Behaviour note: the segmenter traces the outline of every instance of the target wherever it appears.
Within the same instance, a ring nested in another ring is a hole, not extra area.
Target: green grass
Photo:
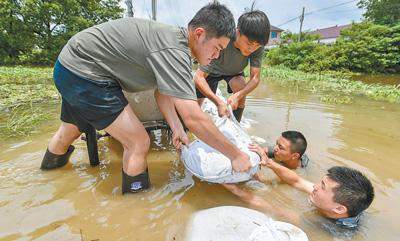
[[[18,66],[16,67],[0,67],[0,112],[3,118],[0,124],[0,133],[3,138],[28,135],[32,133],[44,121],[48,119],[50,115],[45,109],[37,107],[37,104],[45,103],[58,102],[60,98],[52,79],[52,68],[22,67]]]
[[[52,79],[52,68],[21,67],[0,67],[0,111],[3,110],[33,103],[37,103],[53,101],[59,101],[59,96]]]
[[[352,103],[352,96],[365,96],[371,99],[396,103],[400,103],[400,86],[376,84],[367,84],[360,81],[355,81],[348,78],[348,75],[335,72],[320,73],[307,73],[300,71],[290,69],[283,66],[270,66],[262,68],[262,76],[267,78],[267,80],[285,86],[292,86],[297,88],[309,90],[315,92],[320,92],[326,95],[320,99],[325,102],[342,103]]]

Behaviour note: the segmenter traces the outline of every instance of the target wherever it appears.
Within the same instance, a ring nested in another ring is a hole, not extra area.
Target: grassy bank
[[[59,101],[59,96],[52,79],[52,68],[14,67],[0,67],[0,119],[2,119],[0,125],[0,133],[2,138],[13,136],[29,135],[40,124],[45,120],[49,118],[49,113],[38,104],[54,102]]]
[[[47,104],[53,102],[58,102],[60,99],[52,79],[52,68],[14,67],[0,67],[0,133],[2,138],[6,137],[15,136],[27,135],[36,129],[44,120],[48,119],[50,115],[43,104]],[[308,73],[293,70],[280,66],[269,66],[262,69],[262,75],[269,80],[284,86],[292,86],[296,88],[309,90],[323,93],[321,100],[325,102],[336,103],[350,103],[355,95],[362,95],[373,99],[400,103],[400,86],[395,86],[375,84],[366,84],[358,81],[350,80],[349,75],[341,73],[326,73],[322,74]]]
[[[400,103],[400,86],[396,86],[377,84],[368,84],[358,81],[351,80],[348,75],[336,72],[316,73],[307,73],[300,71],[290,69],[283,66],[270,66],[262,68],[262,76],[267,78],[269,80],[284,86],[292,86],[300,89],[304,89],[327,94],[320,99],[326,102],[345,103],[349,103],[352,101],[352,97],[358,95],[364,96],[376,100]]]

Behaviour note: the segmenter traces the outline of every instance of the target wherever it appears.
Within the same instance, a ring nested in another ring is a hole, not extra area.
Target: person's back
[[[170,52],[172,52],[184,61],[186,66],[191,66],[190,51],[187,45],[187,34],[185,29],[171,26],[149,20],[133,18],[124,18],[97,25],[82,31],[71,38],[60,54],[59,59],[62,64],[77,74],[90,79],[100,81],[108,79],[112,79],[118,82],[124,90],[134,92],[153,88],[157,84],[155,75],[161,75],[165,73],[156,73],[160,68],[156,68],[153,63],[162,61],[156,61],[156,59],[163,58],[167,59],[171,57]],[[177,64],[176,68],[181,67]]]

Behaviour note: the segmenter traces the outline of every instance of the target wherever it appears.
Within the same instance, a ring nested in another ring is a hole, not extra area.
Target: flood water
[[[186,175],[176,153],[163,132],[158,131],[153,134],[151,151],[148,156],[149,167],[153,188],[145,193],[122,196],[120,190],[122,149],[119,143],[109,138],[102,139],[99,144],[99,152],[102,163],[96,167],[90,167],[84,141],[75,142],[76,149],[71,158],[71,163],[60,169],[46,172],[38,170],[48,142],[59,125],[57,118],[58,106],[53,106],[54,118],[42,126],[37,133],[28,137],[3,141],[0,146],[0,240],[183,240],[186,222],[194,211],[224,205],[247,206],[221,186],[205,183]],[[321,103],[317,94],[287,89],[265,82],[248,98],[244,121],[249,125],[248,132],[256,139],[262,138],[272,144],[282,131],[290,129],[302,131],[308,140],[309,146],[307,152],[311,160],[309,167],[298,172],[307,179],[317,182],[329,167],[342,165],[359,169],[370,178],[375,188],[376,198],[362,219],[361,228],[351,236],[334,236],[319,225],[317,215],[307,201],[307,195],[282,184],[276,183],[265,185],[253,182],[242,186],[265,198],[269,203],[294,211],[306,221],[299,224],[311,240],[399,240],[400,230],[397,223],[400,218],[400,131],[400,105],[368,100],[360,97],[351,105],[343,104],[333,105]],[[274,181],[274,176],[267,170],[262,170]]]
[[[393,75],[387,74],[361,74],[359,75],[355,75],[351,77],[351,79],[364,82],[365,83],[370,84],[374,84],[393,85],[400,85],[400,75],[398,74],[391,74]]]

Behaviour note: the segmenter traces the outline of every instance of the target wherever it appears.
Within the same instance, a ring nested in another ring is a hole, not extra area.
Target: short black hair
[[[334,181],[338,183],[338,186],[334,190],[334,198],[335,202],[339,203],[347,207],[349,217],[354,217],[358,215],[363,211],[369,207],[372,202],[374,198],[374,189],[369,179],[363,175],[360,171],[351,168],[336,166],[329,169],[327,176]]]
[[[307,142],[303,134],[297,131],[286,131],[281,133],[282,137],[288,140],[291,144],[291,151],[295,153],[299,153],[301,157],[305,153],[307,146]]]
[[[268,42],[270,34],[270,24],[269,20],[267,16],[264,12],[257,10],[252,10],[245,13],[240,16],[238,22],[238,28],[239,32],[247,37],[251,41],[255,41],[262,45],[266,45]]]
[[[215,38],[226,37],[232,39],[235,35],[235,21],[233,16],[230,10],[226,6],[221,4],[217,0],[203,7],[196,13],[192,20],[188,24],[189,28],[195,28],[202,27],[206,30],[207,34],[207,38]]]

